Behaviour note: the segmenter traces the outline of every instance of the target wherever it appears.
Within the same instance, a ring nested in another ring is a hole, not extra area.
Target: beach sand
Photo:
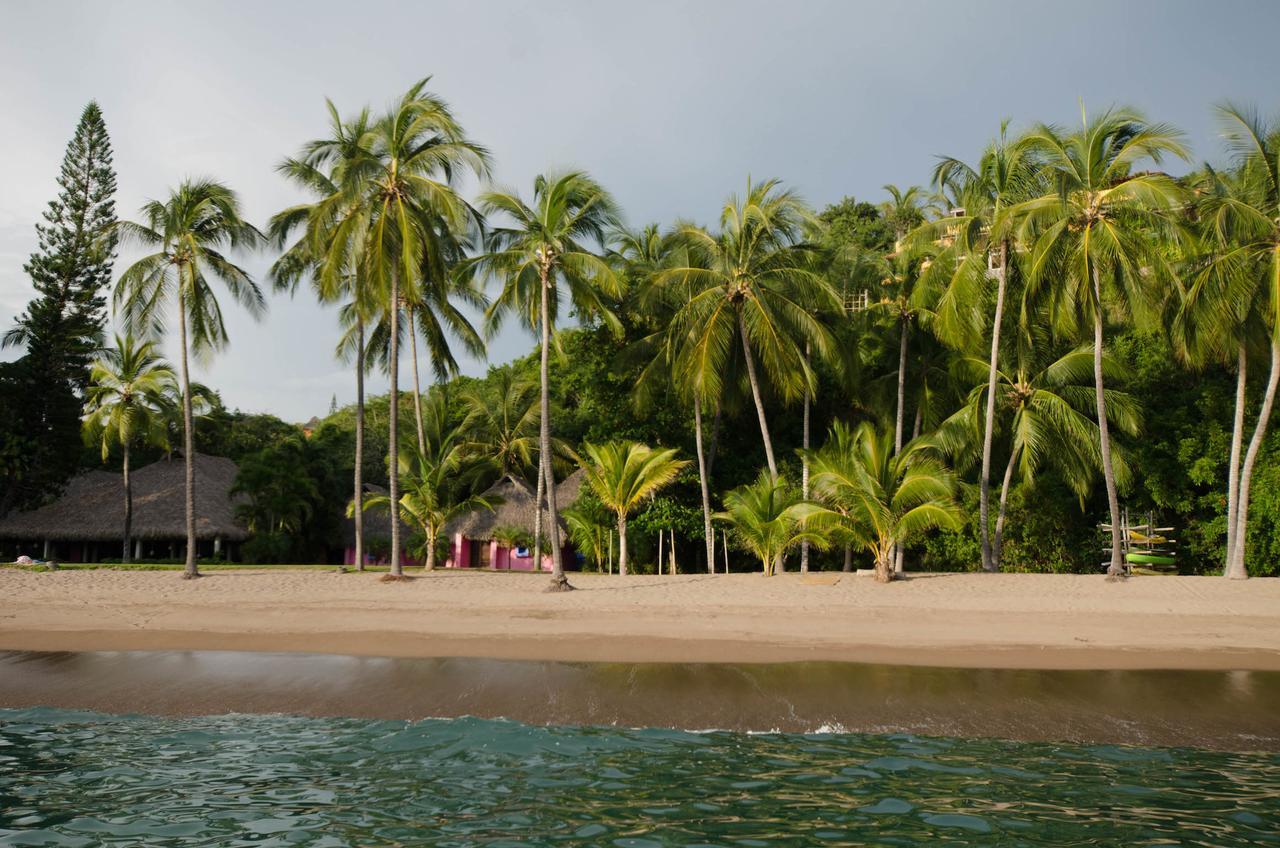
[[[400,583],[381,582],[381,575],[268,569],[211,572],[199,581],[183,581],[176,572],[68,571],[42,573],[0,568],[0,649],[49,651],[176,650],[282,651],[367,656],[456,657],[623,662],[773,662],[819,660],[978,668],[1280,670],[1280,580],[1229,581],[1218,577],[1139,577],[1115,583],[1093,575],[917,574],[885,586],[865,577],[832,574],[631,576],[571,575],[577,592],[545,594],[546,575],[439,571]]]

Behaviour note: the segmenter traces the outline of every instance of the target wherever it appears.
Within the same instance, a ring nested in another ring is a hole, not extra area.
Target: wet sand
[[[1229,581],[1214,577],[1143,577],[1112,583],[1097,575],[921,574],[886,586],[855,576],[832,574],[631,576],[573,575],[576,593],[545,594],[546,575],[442,571],[402,583],[382,583],[379,575],[276,570],[212,572],[200,581],[184,581],[174,572],[80,571],[36,573],[0,568],[0,649],[52,651],[125,650],[279,651],[367,656],[440,657],[575,661],[736,663],[829,661],[982,668],[1280,670],[1280,580]]]
[[[1194,747],[1238,751],[1280,751],[1280,672],[971,670],[841,663],[725,664],[642,664],[537,662],[476,659],[419,659],[227,652],[97,652],[75,653],[0,652],[0,707],[43,706],[166,715],[214,715],[235,712],[398,719],[470,716],[513,719],[528,723],[752,731],[910,733],[937,736]]]

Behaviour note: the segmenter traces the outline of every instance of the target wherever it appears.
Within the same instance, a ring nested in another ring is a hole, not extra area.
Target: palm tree
[[[178,316],[183,410],[187,542],[184,578],[198,578],[194,504],[195,490],[193,459],[193,412],[188,360],[189,349],[197,354],[222,349],[228,340],[220,309],[210,279],[220,279],[232,296],[256,318],[266,310],[263,294],[247,273],[224,256],[224,250],[257,247],[262,234],[243,219],[238,198],[228,186],[209,180],[188,180],[179,185],[165,202],[151,201],[142,207],[143,223],[121,221],[116,225],[125,239],[158,250],[136,261],[121,275],[114,292],[116,311],[123,311],[127,328],[163,332],[166,308],[174,307]]]
[[[675,458],[676,449],[656,449],[631,441],[612,441],[599,445],[585,443],[582,448],[590,461],[584,465],[585,481],[600,501],[616,515],[619,544],[619,574],[627,575],[627,517],[641,502],[671,482],[689,462]]]
[[[353,277],[357,285],[368,290],[368,299],[357,297],[359,304],[370,303],[385,317],[390,381],[389,440],[389,486],[391,502],[399,502],[399,375],[400,309],[408,302],[436,307],[458,293],[449,265],[458,235],[475,231],[480,218],[458,193],[456,181],[463,170],[482,177],[488,174],[488,151],[468,139],[444,100],[424,90],[429,78],[417,82],[379,119],[370,123],[359,118],[350,125],[367,127],[354,141],[342,133],[311,144],[304,152],[304,160],[320,168],[332,166],[331,180],[338,191],[321,200],[316,214],[297,213],[307,222],[309,247],[302,259],[315,261],[309,269],[323,292],[342,291],[343,280]],[[391,522],[391,575],[401,577],[399,522]]]
[[[608,230],[619,222],[614,200],[601,186],[582,172],[541,175],[535,180],[532,202],[528,204],[513,191],[494,190],[481,195],[480,208],[488,215],[504,215],[509,222],[490,231],[486,253],[473,261],[474,270],[501,280],[502,290],[485,314],[492,333],[507,313],[514,312],[528,328],[536,328],[540,338],[540,384],[539,485],[545,489],[553,560],[552,591],[572,589],[564,574],[559,535],[550,421],[549,358],[551,336],[559,311],[562,282],[578,316],[586,321],[598,317],[615,329],[621,329],[615,317],[601,298],[622,293],[617,274],[589,245],[602,243]]]
[[[413,445],[397,456],[404,489],[398,499],[398,519],[419,528],[425,538],[425,570],[429,571],[435,568],[437,544],[446,525],[459,516],[477,509],[491,509],[499,504],[498,500],[484,497],[479,493],[481,485],[492,477],[493,464],[472,452],[467,436],[471,422],[465,419],[451,425],[447,397],[441,390],[429,394],[424,406],[424,437],[422,450]],[[363,508],[378,507],[389,508],[393,502],[389,495],[368,495],[363,500]],[[348,508],[349,515],[355,511],[354,501]]]
[[[513,366],[507,365],[492,370],[483,390],[475,388],[465,391],[461,399],[473,424],[474,432],[473,439],[476,449],[484,451],[497,467],[500,476],[514,475],[527,476],[532,465],[532,459],[538,448],[538,384],[522,377]]]
[[[951,157],[942,158],[934,172],[934,184],[941,190],[952,192],[954,213],[934,228],[938,237],[951,240],[950,249],[956,255],[950,266],[951,277],[946,287],[954,302],[978,302],[992,276],[996,285],[994,309],[990,321],[990,340],[979,491],[979,518],[982,564],[985,571],[998,571],[999,559],[993,556],[989,522],[990,478],[1001,337],[1011,266],[1017,253],[1008,208],[1032,194],[1037,165],[1028,146],[1009,141],[1007,121],[1002,123],[998,137],[987,146],[975,167]]]
[[[788,399],[793,400],[814,388],[814,375],[803,354],[807,343],[820,356],[829,356],[833,345],[829,331],[811,314],[811,308],[839,309],[839,297],[825,277],[814,269],[809,259],[813,249],[802,241],[806,225],[813,225],[815,218],[795,193],[781,190],[776,179],[754,184],[749,181],[743,198],[730,197],[723,208],[718,235],[688,223],[677,226],[675,234],[685,253],[685,264],[659,270],[656,280],[679,288],[684,302],[672,319],[674,376],[678,385],[688,386],[695,399],[695,412],[709,399],[721,398],[734,344],[739,342],[756,410],[770,475],[776,479],[778,474],[756,362],[758,356],[771,383]]]
[[[877,579],[884,583],[894,579],[894,551],[925,530],[941,527],[954,529],[960,525],[960,512],[954,500],[955,483],[950,472],[933,456],[935,446],[925,439],[914,440],[899,451],[893,450],[893,433],[886,429],[881,432],[867,421],[851,433],[841,422],[836,422],[826,445],[810,454],[813,487],[818,500],[828,505],[830,522],[847,536],[862,540],[874,558]]]
[[[1033,324],[1033,335],[1013,350],[1005,350],[1002,356],[1010,365],[997,371],[998,387],[995,407],[999,416],[997,428],[1008,435],[1009,455],[998,493],[998,509],[991,541],[991,572],[1000,569],[1007,500],[1015,469],[1025,484],[1034,485],[1036,472],[1046,463],[1058,469],[1075,494],[1083,499],[1093,486],[1101,461],[1097,423],[1092,417],[1096,410],[1091,387],[1093,352],[1089,344],[1056,356],[1046,326]],[[958,367],[976,380],[965,405],[939,426],[937,440],[952,454],[968,452],[980,438],[985,449],[986,371],[990,364],[973,357],[960,362]],[[1141,418],[1139,406],[1130,395],[1113,389],[1106,389],[1106,405],[1110,425],[1129,435],[1137,435]],[[1123,364],[1109,356],[1103,356],[1104,375],[1112,382],[1127,375]],[[1118,485],[1127,487],[1131,474],[1122,453],[1113,457]]]
[[[104,350],[92,365],[85,406],[84,434],[87,443],[99,443],[104,463],[112,447],[119,446],[122,453],[122,469],[125,504],[123,531],[123,561],[128,564],[132,557],[132,491],[130,477],[130,450],[135,443],[149,444],[168,449],[166,407],[171,396],[176,393],[177,380],[171,368],[160,356],[155,341],[140,341],[131,334],[115,336],[115,348]]]
[[[805,541],[823,550],[828,544],[828,536],[817,526],[818,520],[829,515],[828,511],[801,498],[797,489],[764,469],[755,481],[730,491],[725,496],[725,510],[715,517],[731,526],[739,540],[759,559],[765,576],[772,576],[776,566],[789,550]]]
[[[919,186],[912,186],[904,190],[893,184],[887,184],[882,187],[890,196],[890,200],[881,203],[879,207],[882,217],[894,232],[895,240],[900,242],[909,232],[924,222],[925,218],[923,206],[926,199],[924,192]]]
[[[355,503],[362,499],[365,425],[364,379],[367,372],[365,327],[376,309],[370,285],[359,277],[354,255],[347,255],[347,273],[323,274],[324,266],[334,250],[342,252],[344,234],[334,233],[333,226],[354,199],[349,194],[350,185],[358,181],[360,169],[372,159],[369,149],[372,122],[367,108],[353,119],[344,122],[331,101],[325,101],[330,119],[331,136],[308,143],[299,156],[284,160],[276,170],[313,196],[313,201],[296,204],[274,215],[268,224],[268,238],[283,251],[268,273],[275,289],[294,293],[302,280],[309,277],[318,300],[323,303],[344,302],[340,315],[345,331],[335,353],[343,362],[355,360],[356,384],[353,485]],[[363,509],[354,511],[354,558],[357,570],[364,571]],[[302,230],[295,242],[287,243],[295,230]]]
[[[1267,124],[1252,110],[1229,102],[1217,107],[1228,145],[1236,160],[1236,172],[1228,176],[1211,175],[1200,208],[1208,235],[1210,258],[1192,282],[1189,298],[1202,314],[1202,337],[1212,341],[1235,340],[1238,363],[1236,407],[1229,475],[1227,561],[1223,574],[1234,579],[1247,578],[1247,535],[1252,476],[1261,446],[1266,436],[1280,378],[1280,122]],[[1270,350],[1270,369],[1258,416],[1242,462],[1240,456],[1246,396],[1246,368],[1250,345],[1264,343]]]
[[[1171,228],[1168,214],[1183,202],[1184,192],[1167,174],[1134,170],[1147,159],[1159,165],[1165,155],[1187,156],[1180,134],[1169,125],[1149,123],[1139,112],[1112,109],[1091,120],[1082,115],[1082,128],[1070,134],[1056,127],[1041,125],[1029,131],[1024,141],[1040,160],[1048,192],[1013,206],[1008,213],[1022,222],[1019,237],[1031,247],[1026,272],[1033,295],[1047,296],[1055,326],[1071,335],[1091,324],[1093,336],[1096,418],[1111,521],[1112,544],[1108,575],[1123,574],[1122,530],[1108,425],[1103,367],[1105,325],[1109,306],[1122,315],[1145,309],[1152,286],[1173,276],[1162,248],[1168,241],[1152,237]]]

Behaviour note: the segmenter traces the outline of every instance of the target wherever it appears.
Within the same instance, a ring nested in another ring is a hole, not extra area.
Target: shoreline
[[[382,583],[377,574],[247,569],[212,573],[199,581],[182,581],[175,573],[92,570],[39,573],[0,569],[0,651],[247,651],[361,656],[644,663],[767,663],[814,661],[958,668],[1114,670],[1131,669],[1280,671],[1280,580],[1229,581],[1215,577],[1141,577],[1114,584],[1096,575],[921,574],[887,585],[845,574],[725,575],[628,576],[572,575],[579,592],[545,595],[540,575],[440,571],[403,583]]]
[[[1098,647],[1053,647],[1038,645],[958,645],[923,647],[855,644],[849,645],[756,643],[746,640],[649,637],[642,646],[584,644],[575,637],[543,635],[534,639],[510,637],[447,637],[392,631],[367,631],[336,633],[255,633],[167,630],[126,631],[114,630],[0,632],[0,650],[50,653],[120,652],[139,653],[160,651],[270,653],[396,659],[481,659],[578,663],[664,664],[675,662],[742,665],[814,662],[948,669],[1056,671],[1280,671],[1280,652],[1242,649],[1133,649]]]

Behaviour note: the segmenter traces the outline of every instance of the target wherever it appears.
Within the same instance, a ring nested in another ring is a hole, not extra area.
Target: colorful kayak
[[[1135,564],[1172,565],[1176,564],[1176,559],[1171,556],[1156,554],[1134,552],[1126,553],[1126,559],[1128,563]]]

